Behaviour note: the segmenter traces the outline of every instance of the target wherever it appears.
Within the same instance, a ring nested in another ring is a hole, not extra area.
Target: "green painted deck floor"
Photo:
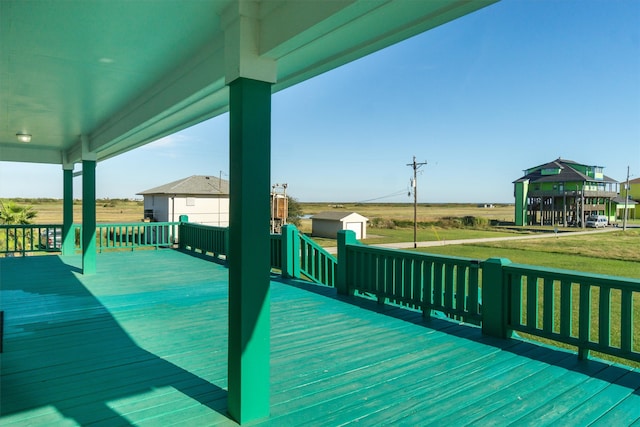
[[[97,275],[84,277],[78,273],[79,259],[52,256],[0,259],[1,307],[5,311],[4,352],[1,356],[1,425],[94,425],[187,426],[236,425],[226,416],[227,270],[218,264],[169,250],[100,254]],[[271,418],[259,424],[278,426],[334,426],[357,423],[361,425],[544,425],[640,425],[640,371],[596,361],[580,361],[572,354],[516,340],[496,340],[482,337],[478,328],[436,319],[424,324],[419,315],[357,298],[337,298],[333,289],[314,287],[296,281],[280,282],[275,275],[272,283]]]

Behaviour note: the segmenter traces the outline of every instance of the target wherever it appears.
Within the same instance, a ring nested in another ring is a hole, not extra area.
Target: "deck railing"
[[[474,259],[433,255],[367,246],[357,241],[352,231],[338,232],[338,255],[337,259],[291,225],[283,226],[281,235],[271,235],[271,267],[281,270],[283,277],[305,278],[336,288],[342,294],[364,293],[373,296],[380,303],[391,303],[422,311],[426,316],[436,311],[469,323],[481,324],[484,334],[505,338],[517,331],[575,346],[581,359],[588,357],[590,350],[640,362],[640,280],[516,264],[499,257],[480,262]],[[100,224],[97,228],[98,250],[126,248],[171,246],[178,235],[181,249],[217,256],[228,255],[228,228],[187,223],[186,218],[179,223]],[[62,246],[62,225],[0,225],[0,253],[9,254],[60,250]],[[74,225],[71,230],[79,248],[79,226]]]
[[[99,252],[112,249],[129,249],[133,250],[137,248],[148,247],[171,247],[175,242],[178,222],[143,222],[141,223],[98,224],[96,232],[96,247]]]
[[[508,259],[491,259],[481,262],[465,258],[431,255],[399,250],[371,247],[359,243],[352,231],[338,232],[338,279],[336,286],[340,293],[351,294],[357,291],[374,296],[381,303],[391,303],[420,310],[427,315],[432,309],[467,322],[481,324],[484,334],[505,338],[514,330],[577,347],[580,358],[586,358],[591,350],[635,361],[640,363],[640,280],[517,264],[512,264]]]
[[[341,234],[338,241],[338,254],[339,264],[342,268],[341,291],[350,294],[356,291],[374,296],[380,304],[387,302],[414,309],[421,310],[425,316],[429,316],[434,310],[468,323],[479,324],[482,320],[479,290],[480,270],[480,261],[464,258],[433,255],[414,252],[373,247],[359,244],[355,240],[355,235]]]
[[[0,254],[10,255],[17,254],[25,255],[26,253],[56,251],[60,251],[62,243],[62,225],[52,224],[39,225],[31,224],[26,224],[12,225],[2,224],[0,227]]]
[[[335,286],[337,267],[337,259],[314,241],[302,233],[298,233],[300,252],[300,272],[313,281],[328,286]]]
[[[627,278],[615,277],[507,263],[503,268],[503,279],[506,283],[508,295],[508,328],[576,346],[581,358],[586,358],[591,350],[640,362],[640,316],[638,312],[640,305],[640,280]]]
[[[283,254],[283,242],[282,234],[270,234],[270,264],[272,269],[283,270],[283,257],[286,263],[286,259],[287,253]]]
[[[226,256],[228,252],[228,227],[219,227],[190,223],[182,221],[179,226],[179,245],[180,249],[205,254],[210,254],[215,257]]]
[[[145,247],[169,247],[174,244],[178,222],[157,222],[153,223],[139,223],[97,224],[96,229],[96,248],[99,252],[116,249],[133,249]],[[43,252],[59,252],[63,250],[64,244],[63,226],[59,224],[42,225],[38,224],[16,225],[5,225],[0,225],[0,254],[10,255],[19,254],[24,256],[28,253]],[[83,227],[79,224],[73,224],[70,229],[71,237],[71,251],[82,249],[80,234]]]
[[[282,234],[271,234],[271,266],[282,271],[285,277],[305,278],[319,284],[330,286],[335,286],[337,263],[337,259],[310,238],[299,232],[295,226],[290,223],[282,227]]]

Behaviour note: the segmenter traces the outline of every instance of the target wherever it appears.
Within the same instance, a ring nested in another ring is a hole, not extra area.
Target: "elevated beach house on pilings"
[[[208,225],[225,227],[229,225],[229,182],[218,177],[195,175],[166,184],[138,193],[144,197],[144,219],[159,222],[173,222],[178,221],[181,215],[187,215],[190,222]]]
[[[514,181],[515,211],[515,225],[556,225],[565,226],[585,224],[585,218],[590,215],[606,215],[610,221],[615,219],[616,211],[616,203],[614,199],[618,196],[619,188],[619,183],[613,179],[604,175],[602,166],[592,166],[578,163],[574,161],[559,158],[551,162],[524,170],[524,176]]]

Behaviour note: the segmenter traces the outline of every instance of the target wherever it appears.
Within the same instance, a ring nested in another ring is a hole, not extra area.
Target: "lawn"
[[[478,259],[485,259],[493,257],[509,258],[512,262],[556,268],[575,270],[586,272],[636,278],[640,278],[640,229],[635,228],[625,231],[619,231],[589,235],[569,236],[555,239],[521,240],[442,246],[416,249],[423,252],[466,257]]]
[[[481,229],[471,228],[445,228],[433,226],[429,228],[421,228],[417,230],[417,241],[441,241],[467,239],[486,238],[502,237],[513,236],[519,232],[494,228]],[[401,242],[413,242],[413,229],[391,229],[367,228],[367,239],[361,241],[366,244],[394,243]],[[526,234],[526,231],[521,232]]]
[[[137,201],[117,199],[101,199],[96,201],[96,214],[97,222],[104,223],[139,222],[143,219],[144,210],[142,201]],[[34,224],[61,224],[63,220],[63,205],[62,200],[56,199],[12,199],[18,204],[24,206],[32,206],[37,213]],[[76,224],[82,222],[82,205],[80,200],[74,200],[73,209],[74,213],[73,217]],[[2,202],[8,202],[4,198]]]
[[[461,204],[418,204],[417,209],[417,216],[418,222],[435,221],[445,217],[454,216],[458,217],[473,216],[505,222],[512,222],[514,218],[514,206],[509,204],[499,204],[486,208],[473,204]],[[329,203],[301,203],[302,210],[305,215],[312,215],[323,211],[356,212],[372,220],[376,218],[391,218],[401,220],[413,220],[414,216],[413,204],[409,203],[404,204],[398,203],[345,203],[341,204]]]

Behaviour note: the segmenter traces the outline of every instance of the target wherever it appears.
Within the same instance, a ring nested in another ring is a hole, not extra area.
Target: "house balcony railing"
[[[572,197],[582,197],[583,193],[581,190],[529,190],[527,194],[529,198],[530,197],[565,197],[563,196]],[[615,191],[597,190],[584,190],[584,197],[591,197],[614,198],[619,194]]]
[[[579,357],[586,358],[591,350],[640,363],[640,279],[602,275],[518,264],[502,258],[482,260],[434,255],[368,246],[356,241],[353,231],[338,232],[338,257],[333,257],[291,225],[286,225],[281,234],[271,234],[271,266],[284,276],[304,279],[336,288],[339,293],[373,298],[381,304],[390,304],[422,312],[424,316],[439,314],[481,326],[484,334],[506,338],[516,331],[556,341],[577,348]],[[144,247],[172,247],[177,234],[180,249],[223,258],[228,255],[228,228],[182,223],[101,224],[97,229],[97,239],[103,242],[98,250]],[[4,226],[0,227],[0,249],[5,253],[46,251],[34,236],[48,235],[53,230],[62,229],[60,225]]]

